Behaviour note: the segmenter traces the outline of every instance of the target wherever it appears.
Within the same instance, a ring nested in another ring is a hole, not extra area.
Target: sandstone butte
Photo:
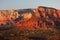
[[[0,29],[5,29],[6,27],[6,29],[10,28],[10,26],[7,26],[11,24],[13,24],[17,26],[15,28],[19,30],[23,29],[32,30],[43,30],[41,29],[46,30],[53,30],[59,27],[60,27],[60,10],[54,8],[48,7],[39,6],[38,8],[28,9],[24,9],[12,10],[14,9],[10,10],[0,10]],[[14,28],[15,27],[11,28],[14,29]],[[11,26],[12,26],[13,25],[11,25]]]

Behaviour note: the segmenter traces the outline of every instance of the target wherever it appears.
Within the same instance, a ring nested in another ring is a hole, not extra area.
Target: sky
[[[60,9],[60,0],[0,0],[0,10],[6,10],[15,9],[19,9],[32,8],[38,8],[36,7],[41,6],[52,7],[58,9]]]

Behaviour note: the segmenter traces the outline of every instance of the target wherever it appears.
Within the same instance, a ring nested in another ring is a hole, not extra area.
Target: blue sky
[[[44,6],[56,8],[56,9],[60,9],[60,0],[0,0],[0,10],[4,10],[9,9],[7,10],[12,9],[20,9],[31,8],[35,8],[39,6]]]

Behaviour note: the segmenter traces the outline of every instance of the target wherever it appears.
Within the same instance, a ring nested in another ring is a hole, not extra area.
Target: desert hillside
[[[12,10],[0,10],[0,28],[1,30],[4,30],[4,29],[10,29],[10,28],[14,28],[15,27],[16,29],[20,30],[20,29],[27,29],[27,30],[40,30],[43,29],[43,30],[53,30],[53,29],[57,29],[58,28],[59,29],[60,28],[60,10],[54,8],[51,8],[51,7],[43,7],[43,6],[40,6],[36,8],[33,8],[33,9],[18,9],[18,10],[14,10],[12,9]],[[12,26],[12,25],[14,25]],[[16,27],[15,26],[16,26]]]
[[[38,6],[40,7],[35,8],[25,9],[21,9],[13,10],[15,9],[9,10],[0,10],[0,40],[60,40],[60,10],[54,8],[48,7]]]

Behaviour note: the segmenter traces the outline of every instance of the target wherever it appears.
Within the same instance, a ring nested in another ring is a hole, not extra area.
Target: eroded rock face
[[[12,28],[13,25],[17,26],[16,24],[19,22],[23,22],[21,23],[25,22],[24,23],[32,18],[32,17],[34,13],[32,9],[23,9],[19,10],[1,10],[0,13],[0,29],[7,29],[5,28],[9,29],[10,27],[11,26]],[[8,26],[9,23],[10,26]],[[21,25],[23,26],[22,23]],[[19,25],[20,25],[20,24],[19,23]],[[11,25],[11,24],[12,24],[12,25]]]
[[[40,29],[45,29],[43,30],[50,29],[51,30],[60,26],[59,23],[60,25],[60,14],[59,10],[55,9],[56,8],[44,7],[41,6],[36,9],[34,9],[34,13],[35,11],[34,16],[31,16],[33,17],[29,20],[25,22],[19,22],[16,24],[22,24],[17,26],[20,27],[21,29],[21,27],[25,27],[25,29],[27,25],[27,29],[32,29],[30,30],[34,29],[33,30],[37,29],[35,30]],[[22,26],[22,25],[23,25],[24,26]]]
[[[46,7],[41,6],[35,9],[26,9],[12,10],[1,10],[0,13],[0,29],[9,29],[10,27],[11,26],[12,28],[12,25],[18,27],[16,28],[20,30],[21,29],[34,30],[38,30],[42,29],[46,30],[47,29],[51,29],[51,30],[55,28],[57,28],[57,25],[59,28],[60,24],[59,26],[60,22],[60,10],[58,10],[54,8]],[[10,26],[8,26],[9,24]]]
[[[60,23],[60,14],[59,10],[55,9],[55,8],[43,7],[38,7],[38,11],[40,15],[40,20],[44,21],[42,22],[46,24],[45,28],[46,27],[53,27],[51,28],[58,27],[58,25],[60,28],[60,25],[59,25]]]
[[[32,15],[33,17],[34,11],[31,9],[20,9],[22,10],[17,10],[19,15],[20,15],[18,19],[17,17],[15,20],[16,22],[21,21],[19,22],[23,21],[26,21],[30,19],[31,19]]]

